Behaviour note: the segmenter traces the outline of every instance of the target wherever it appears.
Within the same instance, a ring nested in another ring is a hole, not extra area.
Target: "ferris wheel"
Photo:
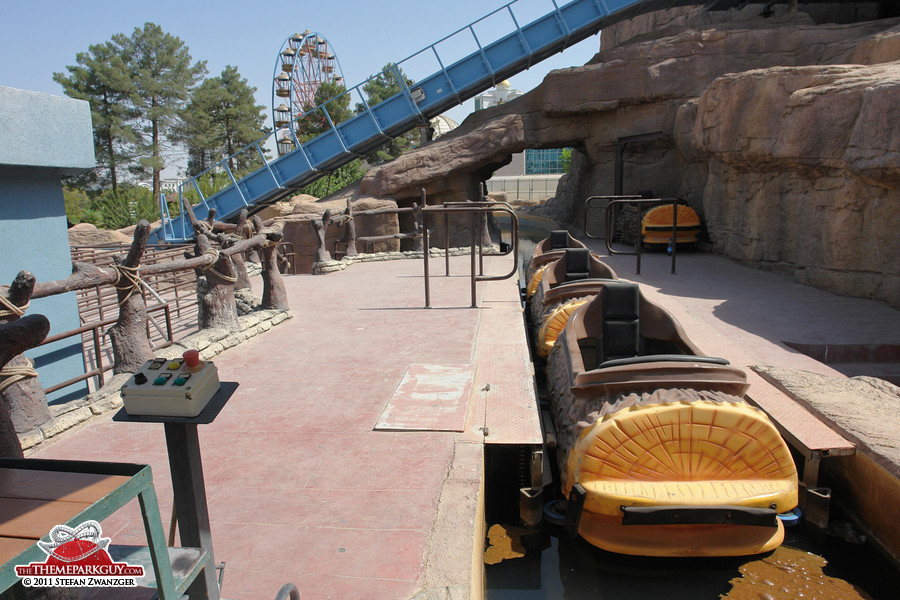
[[[317,105],[316,94],[323,83],[343,83],[343,77],[340,65],[332,47],[323,35],[307,30],[302,33],[296,33],[285,40],[281,47],[276,63],[273,81],[273,120],[276,130],[283,128],[293,120]]]

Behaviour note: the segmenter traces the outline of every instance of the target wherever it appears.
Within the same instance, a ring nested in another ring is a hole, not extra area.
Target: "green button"
[[[164,385],[166,382],[168,378],[167,377],[159,376],[161,377],[157,377],[154,381],[154,385]]]
[[[187,380],[187,379],[182,377],[178,377],[173,381],[173,385],[180,386],[184,385]]]

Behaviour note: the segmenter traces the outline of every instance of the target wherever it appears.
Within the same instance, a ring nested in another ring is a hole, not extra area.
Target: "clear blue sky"
[[[66,66],[75,64],[76,54],[119,33],[128,34],[150,20],[167,32],[178,37],[187,45],[194,60],[206,60],[210,76],[219,74],[226,65],[234,65],[256,90],[257,101],[271,110],[272,80],[277,55],[286,37],[308,29],[326,37],[336,53],[349,88],[377,72],[388,62],[398,62],[507,3],[503,0],[418,0],[330,0],[318,2],[207,0],[81,0],[17,0],[5,3],[0,24],[0,85],[62,95],[62,88],[51,79],[54,72],[66,72]],[[525,91],[535,88],[550,69],[583,65],[599,48],[599,36],[594,36],[510,79],[511,87]],[[488,43],[512,30],[511,21],[505,12],[475,28],[482,43]],[[553,9],[552,0],[520,0],[512,6],[521,25]],[[476,50],[470,34],[453,38],[438,48],[445,63]],[[475,108],[472,99],[447,113],[460,122]],[[430,73],[415,73],[415,63],[403,69],[415,79]]]

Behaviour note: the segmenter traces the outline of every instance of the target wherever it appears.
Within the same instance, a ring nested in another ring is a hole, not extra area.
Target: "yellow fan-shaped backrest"
[[[796,478],[796,469],[786,444],[765,414],[743,402],[726,403],[698,400],[631,407],[605,417],[583,431],[570,457],[570,473],[579,481],[620,479],[654,481],[747,480]],[[578,474],[572,473],[573,458],[579,461]]]
[[[587,302],[589,298],[579,298],[567,302],[554,309],[544,320],[538,334],[537,354],[542,357],[548,357],[559,335],[565,327],[571,313],[580,306]]]
[[[653,208],[645,214],[642,220],[642,233],[646,233],[647,227],[666,227],[671,228],[673,219],[673,206],[668,204]],[[678,213],[677,224],[679,228],[692,227],[700,227],[700,222],[699,217],[693,209],[684,205],[678,205],[677,209]]]
[[[551,262],[540,267],[532,276],[526,287],[526,300],[530,299],[533,296],[541,282],[543,276],[545,272],[549,267]]]

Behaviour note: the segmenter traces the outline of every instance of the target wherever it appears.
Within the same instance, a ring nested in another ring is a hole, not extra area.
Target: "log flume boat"
[[[532,254],[526,273],[525,279],[526,283],[531,281],[536,271],[545,265],[561,258],[566,248],[586,248],[584,243],[571,236],[567,230],[553,230],[550,235],[539,242],[535,245]]]
[[[641,232],[643,243],[647,245],[665,245],[671,243],[672,236],[673,206],[668,204],[652,208],[643,215]],[[690,244],[696,242],[702,226],[698,215],[693,209],[686,205],[679,204],[677,210],[676,244]]]
[[[531,318],[539,342],[536,350],[539,356],[547,356],[556,336],[565,324],[568,314],[582,302],[598,293],[604,282],[617,279],[615,271],[586,248],[565,248],[559,257],[537,269],[532,279],[537,281],[532,294],[527,296]]]
[[[562,492],[568,502],[567,527],[597,547],[618,553],[653,556],[734,556],[764,553],[783,543],[784,529],[778,515],[797,507],[798,475],[789,450],[768,416],[742,399],[748,387],[746,374],[723,359],[704,356],[669,312],[643,297],[637,284],[605,277],[596,293],[571,311],[548,356],[546,369]]]

